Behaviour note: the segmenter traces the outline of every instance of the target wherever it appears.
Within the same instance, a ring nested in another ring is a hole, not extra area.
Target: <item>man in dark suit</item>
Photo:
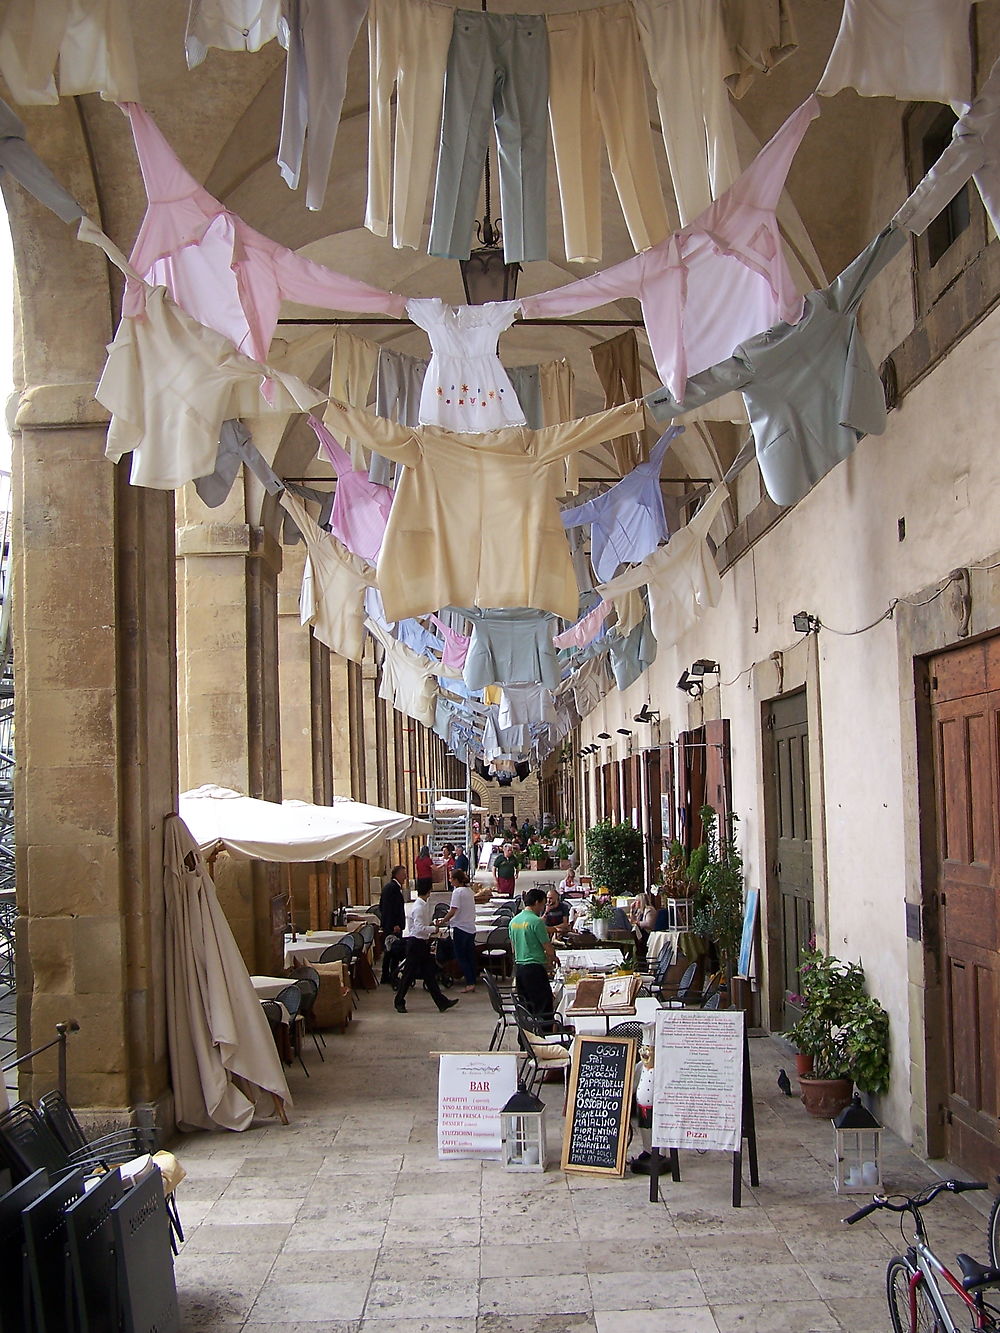
[[[384,947],[381,979],[383,984],[396,985],[400,966],[403,958],[402,937],[405,925],[404,890],[408,882],[406,868],[402,865],[393,867],[390,878],[383,887],[379,904]]]

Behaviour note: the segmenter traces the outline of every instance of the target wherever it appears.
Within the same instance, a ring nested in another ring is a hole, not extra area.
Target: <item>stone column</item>
[[[101,253],[76,242],[72,231],[12,187],[8,199],[20,295],[18,306],[22,389],[16,414],[13,455],[14,533],[13,635],[15,647],[18,1043],[23,1051],[53,1038],[55,1022],[75,1018],[81,1030],[69,1039],[69,1098],[79,1110],[117,1119],[135,1113],[171,1122],[165,1027],[162,820],[177,804],[172,495],[129,487],[126,463],[116,468],[105,459],[106,415],[92,398],[112,328],[113,304],[107,265]],[[21,1094],[30,1097],[52,1086],[56,1056],[50,1051],[21,1078]],[[52,141],[79,163],[88,159],[69,106]],[[87,202],[86,181],[79,181],[78,194]]]
[[[180,517],[177,534],[180,735],[180,781],[184,790],[212,782],[266,800],[281,800],[278,694],[277,576],[281,565],[281,546],[259,526],[245,521],[239,484],[224,508],[209,511],[189,487],[179,499]],[[215,880],[220,900],[250,972],[269,971],[280,966],[280,935],[284,927],[281,900],[286,891],[284,868],[269,863],[235,861],[223,855],[215,862]]]

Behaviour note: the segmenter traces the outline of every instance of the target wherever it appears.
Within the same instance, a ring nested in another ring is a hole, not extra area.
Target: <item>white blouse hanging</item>
[[[518,301],[494,302],[478,305],[449,306],[437,298],[410,299],[406,307],[409,317],[430,336],[432,352],[422,390],[419,413],[419,423],[465,432],[483,432],[526,424],[526,418],[509,379],[497,356],[498,335],[511,325],[520,307]]]

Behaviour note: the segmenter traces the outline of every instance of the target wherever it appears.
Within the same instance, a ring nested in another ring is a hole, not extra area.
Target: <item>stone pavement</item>
[[[890,1327],[883,1292],[884,1261],[900,1248],[896,1223],[880,1214],[848,1230],[839,1221],[854,1206],[831,1188],[831,1125],[808,1118],[798,1100],[781,1097],[774,1080],[786,1058],[770,1039],[751,1040],[761,1177],[759,1189],[745,1187],[743,1209],[731,1209],[729,1161],[717,1154],[682,1153],[682,1183],[663,1182],[661,1204],[648,1203],[648,1179],[564,1175],[556,1166],[537,1176],[505,1174],[497,1162],[439,1162],[436,1155],[436,1049],[485,1049],[494,1021],[484,993],[461,997],[461,1006],[441,1016],[421,988],[410,992],[407,1016],[393,1012],[390,991],[366,992],[347,1035],[328,1034],[324,1065],[309,1042],[307,1079],[297,1065],[288,1072],[295,1104],[288,1128],[269,1121],[244,1133],[186,1134],[174,1145],[189,1174],[178,1195],[188,1237],[175,1266],[185,1329],[233,1333],[660,1333],[810,1333],[810,1329],[880,1333]],[[984,1218],[964,1200],[943,1198],[933,1207],[931,1235],[949,1259],[962,1247],[985,1259]],[[888,1134],[886,1182],[907,1191],[933,1178],[927,1167]],[[560,1141],[562,1087],[545,1085],[552,1140]]]

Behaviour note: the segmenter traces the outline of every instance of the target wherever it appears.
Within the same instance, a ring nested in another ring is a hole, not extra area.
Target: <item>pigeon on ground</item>
[[[778,1071],[777,1083],[780,1090],[785,1096],[790,1097],[793,1095],[790,1081],[785,1070],[783,1068]]]

